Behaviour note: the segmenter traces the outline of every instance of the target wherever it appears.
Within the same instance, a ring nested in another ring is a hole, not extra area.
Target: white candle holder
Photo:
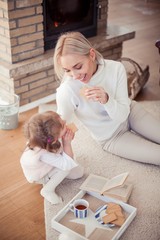
[[[18,123],[19,105],[19,96],[15,94],[7,94],[4,96],[0,96],[0,129],[7,130],[14,129],[18,127]]]

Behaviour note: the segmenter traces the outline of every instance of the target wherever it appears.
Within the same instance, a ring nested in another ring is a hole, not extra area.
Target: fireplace
[[[85,35],[87,37],[91,37],[96,35],[97,33],[97,0],[44,0],[43,2],[44,24],[44,46],[45,50],[51,49],[55,47],[55,44],[59,35],[64,32],[69,31],[78,31]]]
[[[59,85],[55,75],[53,63],[54,45],[58,35],[64,31],[76,30],[82,32],[90,41],[97,50],[100,51],[105,58],[115,60],[121,57],[123,45],[124,41],[134,38],[135,32],[120,26],[112,26],[110,22],[108,25],[108,4],[109,0],[54,0],[54,6],[49,4],[53,2],[53,0],[0,0],[0,58],[0,95],[4,95],[10,93],[19,95],[21,108],[23,104],[24,106],[38,104],[41,102],[52,100],[55,98],[56,89]],[[62,2],[64,5],[63,9],[61,6]],[[48,15],[47,13],[43,10],[48,10]],[[61,9],[64,10],[62,15]]]

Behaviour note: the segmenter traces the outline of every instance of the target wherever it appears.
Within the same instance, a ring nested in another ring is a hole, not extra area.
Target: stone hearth
[[[15,93],[20,96],[20,106],[25,105],[48,96],[56,92],[56,88],[58,87],[59,83],[56,79],[53,66],[53,59],[54,49],[46,51],[44,50],[43,27],[43,15],[42,0],[0,0],[0,90],[1,94],[5,94],[6,92]],[[97,21],[97,35],[89,39],[93,44],[96,49],[100,51],[105,58],[116,60],[121,57],[124,41],[131,39],[135,37],[135,32],[124,28],[125,27],[111,26],[107,24],[108,2],[107,0],[99,0],[98,3],[101,10],[101,17],[98,16]]]

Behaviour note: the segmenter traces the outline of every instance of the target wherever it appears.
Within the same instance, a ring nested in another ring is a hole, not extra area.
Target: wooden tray
[[[60,211],[59,211],[57,215],[52,219],[51,224],[52,228],[53,228],[61,233],[64,233],[70,236],[73,236],[74,239],[79,240],[84,240],[82,239],[89,240],[99,240],[97,239],[106,240],[116,240],[120,237],[130,224],[136,215],[137,209],[134,207],[121,201],[115,200],[115,199],[100,195],[100,194],[92,192],[82,190]],[[105,227],[101,228],[103,226],[99,223],[98,223],[94,216],[94,214],[98,207],[105,205],[108,202],[113,202],[119,204],[123,209],[125,213],[126,219],[125,223],[120,227],[116,227],[109,228]],[[89,209],[90,207],[89,216],[85,219],[78,219],[74,217],[73,213],[69,209],[69,204],[73,202],[74,200],[80,198],[86,199],[89,203]]]

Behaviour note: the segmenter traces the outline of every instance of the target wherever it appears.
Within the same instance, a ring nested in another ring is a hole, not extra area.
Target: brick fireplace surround
[[[11,93],[15,93],[20,96],[20,105],[23,107],[38,103],[42,100],[46,101],[55,99],[56,88],[59,84],[55,77],[53,65],[53,59],[54,49],[46,51],[44,49],[43,18],[42,0],[0,0],[0,94]],[[88,39],[93,43],[95,48],[99,50],[105,58],[116,60],[121,57],[123,44],[123,41],[131,39],[135,37],[135,32],[124,28],[125,27],[109,26],[107,18],[108,14],[108,0],[99,0],[98,3],[101,8],[101,16],[98,16],[97,23],[97,36]]]

